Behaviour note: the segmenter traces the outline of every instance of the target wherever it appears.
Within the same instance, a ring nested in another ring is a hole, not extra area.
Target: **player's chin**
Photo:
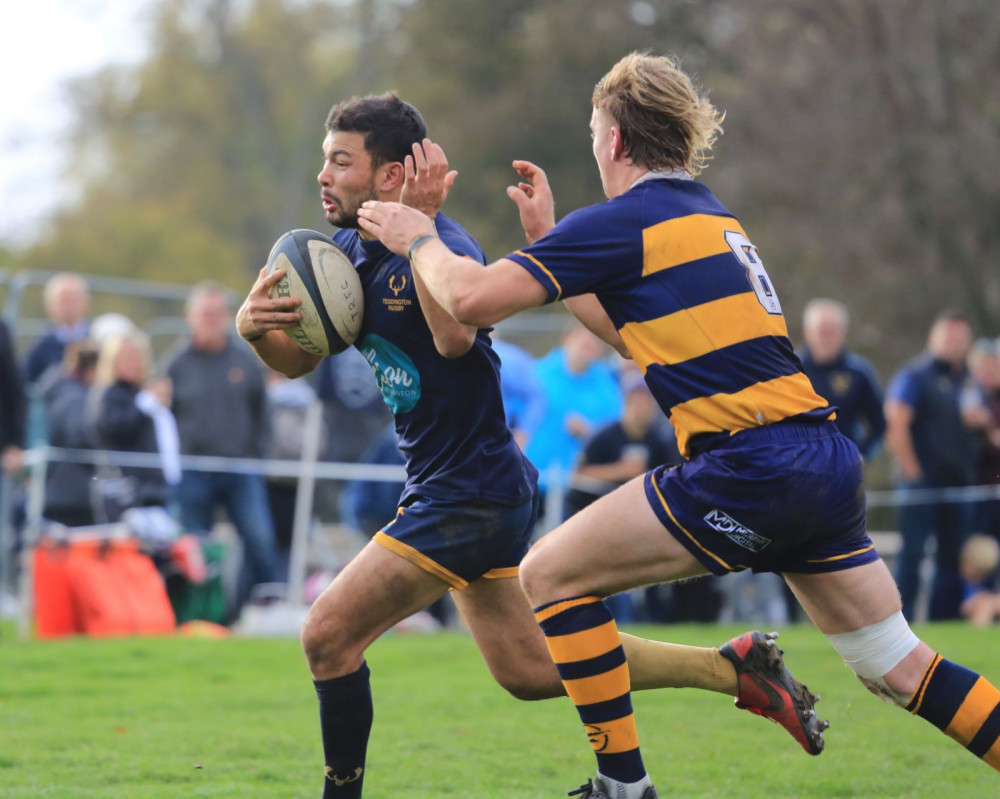
[[[340,213],[341,214],[328,214],[327,219],[330,224],[342,229],[360,229],[357,213],[348,215]]]

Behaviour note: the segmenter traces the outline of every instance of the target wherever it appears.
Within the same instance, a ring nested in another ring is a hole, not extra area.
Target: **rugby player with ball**
[[[339,229],[331,238],[301,230],[279,241],[237,315],[237,329],[267,365],[293,378],[311,372],[325,355],[352,342],[370,363],[385,400],[393,412],[400,449],[406,459],[407,479],[397,513],[315,601],[302,631],[302,643],[317,692],[326,769],[324,799],[360,798],[373,711],[365,649],[382,633],[453,589],[456,605],[495,680],[518,699],[540,699],[564,694],[564,686],[517,578],[538,510],[537,471],[523,456],[505,422],[500,390],[500,362],[491,346],[488,327],[458,322],[429,292],[406,254],[395,254],[358,225],[358,211],[366,200],[401,201],[421,211],[428,230],[449,252],[480,268],[486,262],[481,248],[461,226],[438,211],[454,179],[441,148],[427,141],[425,123],[416,109],[392,94],[351,99],[334,107],[327,118],[319,182],[326,219]],[[749,679],[770,689],[744,698],[744,704],[782,724],[808,752],[819,754],[823,730],[812,709],[812,696],[788,674],[771,640],[748,632],[737,651],[682,646],[622,636],[634,689],[693,686],[736,696]],[[334,249],[344,252],[360,283],[353,285]],[[325,308],[327,319],[318,323],[311,317]],[[275,290],[290,277],[296,288]]]

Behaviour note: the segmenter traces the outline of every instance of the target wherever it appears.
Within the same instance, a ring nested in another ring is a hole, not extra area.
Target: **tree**
[[[222,0],[165,0],[153,24],[151,56],[140,66],[108,69],[71,87],[77,121],[72,139],[74,169],[68,178],[80,188],[80,201],[59,216],[50,235],[25,255],[24,266],[58,265],[80,271],[190,281],[208,276],[241,288],[263,263],[274,240],[289,228],[323,225],[315,185],[325,113],[355,79],[358,33],[351,7],[337,9],[328,4],[258,0],[245,6]]]
[[[324,229],[315,183],[324,116],[333,103],[355,94],[396,89],[425,113],[432,137],[442,142],[460,177],[445,209],[469,228],[494,258],[521,244],[516,210],[505,194],[513,158],[528,158],[547,168],[560,214],[603,199],[586,134],[592,84],[621,56],[633,49],[676,53],[728,114],[715,159],[703,178],[745,224],[776,281],[796,341],[801,310],[810,297],[827,294],[847,301],[855,319],[853,345],[872,357],[884,375],[921,347],[929,320],[945,303],[963,306],[975,317],[979,332],[996,335],[1000,324],[1000,102],[992,81],[1000,65],[1000,6],[987,0],[900,0],[892,4],[876,0],[638,0],[614,4],[601,0],[328,0],[161,0],[148,60],[136,67],[107,70],[75,85],[74,171],[67,177],[81,201],[56,219],[48,236],[20,257],[20,264],[186,281],[208,274],[243,289],[280,233],[297,226]]]
[[[1000,106],[993,79],[1000,61],[1000,8],[995,3],[966,1],[946,4],[912,0],[889,4],[872,0],[791,1],[778,4],[734,4],[728,9],[731,23],[719,49],[728,53],[735,92],[722,91],[730,116],[719,165],[739,209],[761,241],[762,251],[787,278],[781,282],[787,307],[798,308],[811,296],[826,294],[844,299],[855,313],[857,341],[886,373],[921,348],[931,318],[946,304],[966,308],[981,332],[995,335],[1000,328],[1000,176]]]

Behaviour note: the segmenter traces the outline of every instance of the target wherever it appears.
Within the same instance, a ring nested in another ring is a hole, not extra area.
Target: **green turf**
[[[252,797],[256,799],[318,798],[323,777],[315,698],[296,640],[119,639],[20,643],[9,625],[0,630],[0,798],[127,799],[170,797]],[[1000,795],[1000,776],[924,722],[869,696],[814,629],[803,627],[784,630],[781,640],[791,669],[824,697],[820,714],[831,720],[826,752],[816,759],[805,755],[781,728],[733,708],[730,700],[715,694],[678,690],[638,693],[635,703],[645,759],[663,797],[879,797],[982,797]],[[564,795],[593,772],[592,755],[567,699],[528,704],[515,701],[492,683],[468,636],[449,634],[386,636],[370,650],[376,713],[366,779],[366,795],[375,799],[423,797],[550,799]],[[943,624],[919,630],[931,645],[971,667],[1000,680],[1000,644],[996,632]],[[733,627],[642,627],[637,633],[696,645],[719,643],[739,630]]]

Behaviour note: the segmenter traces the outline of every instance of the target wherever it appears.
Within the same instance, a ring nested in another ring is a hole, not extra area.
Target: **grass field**
[[[314,693],[297,642],[289,639],[133,639],[18,643],[9,625],[0,628],[0,793],[4,799],[96,799],[188,797],[319,798],[323,776]],[[894,797],[988,797],[1000,795],[1000,776],[926,723],[867,695],[815,629],[791,626],[781,634],[791,670],[823,696],[820,715],[832,721],[825,754],[811,759],[777,726],[738,710],[722,695],[676,690],[636,694],[635,703],[645,759],[663,797],[803,797],[887,799]],[[388,635],[370,649],[376,715],[366,777],[366,796],[381,799],[436,797],[546,799],[563,796],[594,772],[592,757],[571,705],[564,699],[529,704],[515,701],[492,683],[469,638],[459,633]],[[997,680],[1000,676],[1000,636],[995,632],[942,624],[918,630],[932,646]],[[633,627],[638,634],[694,644],[718,644],[740,630],[729,627]]]

